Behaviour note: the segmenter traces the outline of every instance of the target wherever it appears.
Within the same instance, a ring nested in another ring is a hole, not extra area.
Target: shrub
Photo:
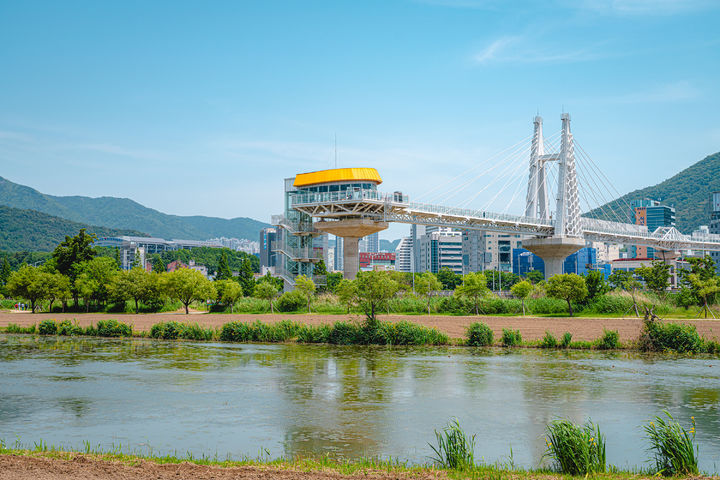
[[[697,353],[703,351],[703,340],[697,332],[694,325],[670,323],[663,323],[655,321],[646,321],[639,339],[639,348],[644,351],[674,351],[680,353]]]
[[[547,426],[546,450],[545,455],[553,459],[559,472],[566,474],[578,476],[605,472],[606,459],[605,448],[605,438],[601,433],[598,426],[589,421],[584,425],[578,425],[566,420],[557,420]]]
[[[469,436],[463,431],[456,419],[448,424],[442,431],[435,431],[437,446],[429,444],[436,456],[432,458],[440,467],[447,469],[464,470],[474,467],[474,457],[475,435]]]
[[[230,322],[223,325],[220,334],[220,341],[237,342],[248,342],[253,340],[253,334],[251,326],[243,322]]]
[[[489,346],[493,344],[493,331],[486,323],[475,322],[468,327],[467,334],[468,339],[467,344],[470,346]]]
[[[449,339],[447,335],[433,328],[430,328],[405,321],[401,321],[396,323],[386,322],[381,322],[378,330],[384,344],[393,345],[444,345],[449,343]]]
[[[204,328],[196,323],[194,324],[186,324],[174,321],[162,322],[152,326],[149,335],[153,338],[166,339],[173,340],[178,338],[183,339],[204,341],[211,340],[214,334],[213,330]]]
[[[598,341],[597,348],[601,350],[608,350],[615,349],[619,348],[619,335],[618,331],[604,330],[604,334]]]
[[[18,325],[13,323],[9,323],[5,330],[6,333],[15,334],[32,334],[36,333],[36,325],[32,325],[28,327],[22,327]]]
[[[511,347],[520,345],[522,341],[522,337],[519,330],[503,329],[502,340],[502,345],[506,347]]]
[[[565,349],[569,348],[572,342],[572,334],[569,332],[565,332],[563,336],[560,341],[559,345],[560,347]]]
[[[348,345],[364,343],[361,329],[358,325],[342,321],[339,321],[334,324],[328,336],[328,343],[339,345]]]
[[[295,312],[307,306],[307,298],[298,290],[292,290],[282,294],[275,303],[275,307],[282,312]]]
[[[689,434],[677,421],[676,423],[669,412],[664,411],[669,421],[660,416],[656,416],[654,420],[644,427],[646,433],[650,442],[650,450],[654,455],[657,473],[667,476],[685,476],[698,474],[698,450],[693,444],[695,436],[695,420],[692,416],[692,427]]]
[[[600,314],[623,314],[632,309],[633,305],[632,298],[626,295],[610,294],[606,294],[598,297],[591,303],[587,309],[589,311]]]
[[[470,315],[474,314],[474,304],[469,298],[454,296],[444,297],[440,300],[438,307],[438,312],[443,313],[448,313],[456,315]]]
[[[57,335],[72,336],[83,335],[84,331],[83,328],[67,319],[65,319],[58,324],[57,329]]]
[[[41,335],[53,335],[57,333],[57,325],[55,321],[51,319],[47,319],[40,322],[38,326],[38,333]]]
[[[181,331],[181,338],[189,340],[206,341],[212,340],[214,335],[214,331],[208,328],[204,328],[196,323],[194,324],[183,324],[183,327]]]
[[[542,348],[548,348],[552,349],[557,348],[558,344],[557,340],[550,332],[546,331],[546,333],[540,344],[541,349]]]
[[[703,346],[703,351],[707,353],[714,354],[720,354],[720,345],[717,341],[711,340],[705,340]]]
[[[329,339],[333,328],[332,325],[324,324],[319,326],[312,326],[304,325],[300,327],[297,336],[297,341],[301,343],[329,343]]]
[[[566,303],[562,300],[546,297],[527,300],[527,309],[534,314],[565,314],[567,309]]]
[[[132,336],[132,329],[130,325],[122,323],[114,319],[110,319],[108,320],[101,320],[97,322],[97,336],[104,337],[127,337]]]

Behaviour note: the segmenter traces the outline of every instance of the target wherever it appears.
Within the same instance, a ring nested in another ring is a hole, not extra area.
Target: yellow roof
[[[375,168],[340,168],[297,174],[293,185],[296,187],[302,187],[320,184],[347,181],[369,181],[378,184],[382,183],[382,180]]]

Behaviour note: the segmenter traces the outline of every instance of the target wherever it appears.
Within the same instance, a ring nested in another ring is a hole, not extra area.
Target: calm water
[[[282,345],[239,345],[129,340],[79,339],[0,335],[0,437],[12,444],[17,437],[28,444],[38,440],[81,448],[85,440],[108,449],[112,444],[157,453],[187,453],[238,457],[258,455],[262,446],[272,456],[328,453],[342,457],[389,456],[425,463],[431,453],[427,443],[434,440],[433,429],[442,427],[451,417],[457,417],[468,432],[478,433],[476,455],[489,462],[506,461],[512,447],[516,465],[538,466],[544,449],[543,433],[546,423],[561,415],[581,422],[590,416],[606,434],[608,462],[621,467],[643,466],[647,457],[641,424],[665,408],[684,423],[696,416],[702,470],[713,472],[720,470],[720,361],[716,358],[670,358],[611,353],[478,350],[459,348],[368,348]]]

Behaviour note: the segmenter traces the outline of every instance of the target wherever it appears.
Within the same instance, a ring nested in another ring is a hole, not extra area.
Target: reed
[[[694,475],[698,474],[698,448],[694,446],[695,432],[695,418],[691,417],[692,426],[689,432],[676,421],[668,411],[664,411],[666,418],[659,416],[655,416],[654,420],[644,427],[646,433],[650,443],[649,451],[653,453],[657,473],[665,476]]]
[[[546,441],[547,449],[544,455],[555,460],[557,470],[562,473],[573,475],[585,475],[605,472],[606,466],[605,439],[598,426],[589,421],[582,425],[575,424],[565,418],[550,423],[547,427],[547,434]]]
[[[475,435],[470,436],[465,433],[459,424],[458,419],[453,419],[447,426],[440,431],[436,430],[435,433],[437,445],[429,444],[435,455],[431,459],[442,468],[456,470],[465,470],[472,469],[475,465],[474,457]]]

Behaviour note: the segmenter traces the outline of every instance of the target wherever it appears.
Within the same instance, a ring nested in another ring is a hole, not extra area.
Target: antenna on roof
[[[337,168],[337,135],[335,132],[334,139],[334,154],[335,168]]]

